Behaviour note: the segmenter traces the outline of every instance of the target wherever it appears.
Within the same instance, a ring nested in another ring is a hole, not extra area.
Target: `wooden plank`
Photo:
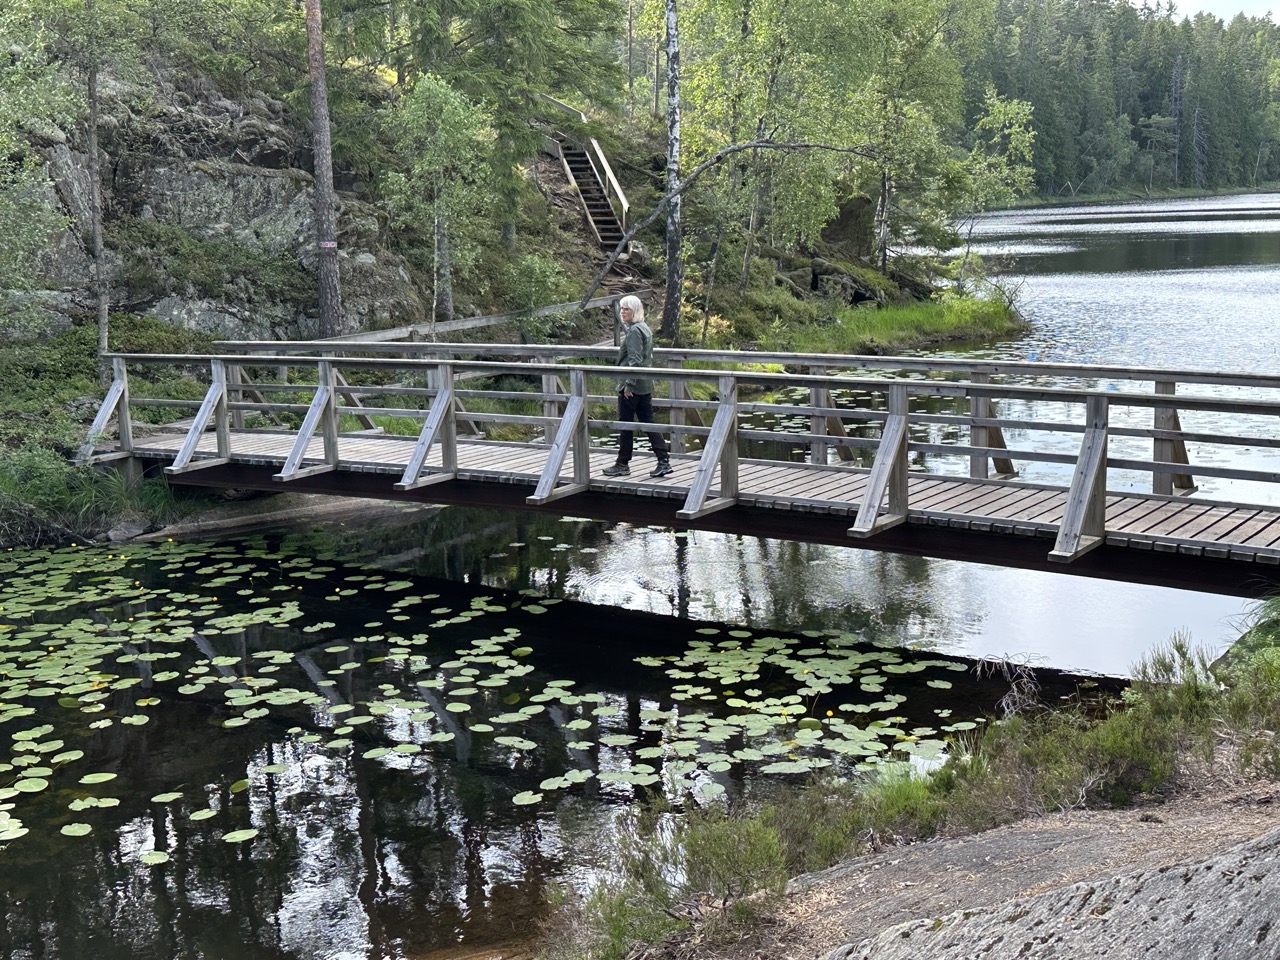
[[[1270,522],[1254,531],[1247,537],[1242,537],[1239,531],[1235,532],[1227,539],[1235,545],[1258,546],[1266,547],[1277,540],[1280,536],[1280,513],[1274,512],[1260,514],[1256,520],[1269,519]]]
[[[1199,539],[1206,541],[1210,540],[1217,544],[1231,544],[1243,542],[1267,527],[1274,520],[1274,515],[1269,511],[1264,512],[1260,511],[1253,516],[1242,522],[1235,524],[1228,531],[1219,531],[1216,527],[1202,534]]]
[[[1181,512],[1154,524],[1142,532],[1149,535],[1160,536],[1173,536],[1183,539],[1191,539],[1186,531],[1204,526],[1206,518],[1215,508],[1203,503],[1191,503],[1188,510]]]
[[[1109,522],[1107,530],[1130,535],[1137,534],[1145,534],[1150,532],[1151,528],[1165,521],[1172,519],[1176,520],[1179,515],[1186,513],[1189,505],[1169,502],[1159,502],[1153,510],[1147,512],[1137,519],[1132,519],[1121,525]]]

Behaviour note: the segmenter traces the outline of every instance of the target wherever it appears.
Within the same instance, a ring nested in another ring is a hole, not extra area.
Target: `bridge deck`
[[[1182,496],[1133,493],[1108,495],[1105,504],[1105,542],[1111,546],[1270,564],[1280,563],[1280,508],[1201,501]],[[1020,482],[913,474],[908,479],[909,507],[906,522],[1028,537],[1055,537],[1068,507],[1070,491]],[[858,467],[743,459],[739,462],[737,504],[756,508],[851,517],[857,514],[871,472]],[[459,439],[457,479],[536,486],[549,454],[546,445]],[[698,456],[673,456],[674,473],[656,481],[647,476],[653,458],[641,452],[633,462],[633,476],[613,479],[601,474],[617,455],[611,448],[592,448],[590,491],[672,501],[672,515],[688,496],[698,463]],[[346,433],[338,438],[339,472],[386,474],[388,491],[403,472],[414,448],[415,438]],[[297,434],[281,431],[231,431],[231,463],[262,467],[284,466]],[[133,455],[150,460],[173,461],[187,435],[162,431],[135,441]],[[313,438],[302,466],[324,464],[324,440]],[[216,456],[216,437],[211,433],[200,438],[196,458]],[[426,460],[427,471],[442,466],[438,447]]]

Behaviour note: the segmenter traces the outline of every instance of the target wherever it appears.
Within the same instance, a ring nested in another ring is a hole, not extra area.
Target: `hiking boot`
[[[616,463],[603,471],[603,476],[614,477],[629,476],[630,472],[628,464],[622,463]]]
[[[664,459],[659,461],[650,474],[650,478],[658,478],[666,476],[674,472],[669,460]]]

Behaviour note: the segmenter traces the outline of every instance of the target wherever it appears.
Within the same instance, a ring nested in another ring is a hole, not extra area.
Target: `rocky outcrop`
[[[144,87],[107,79],[102,82],[101,141],[106,232],[114,309],[126,309],[209,331],[223,337],[288,339],[315,336],[314,247],[311,158],[307,136],[283,103],[265,96],[226,97],[207,80],[162,73],[154,84]],[[339,220],[340,266],[344,290],[342,326],[345,331],[418,322],[426,318],[408,264],[387,249],[385,224],[375,207],[362,199],[363,185],[349,178],[341,185]],[[48,307],[55,323],[79,312],[90,314],[90,184],[82,131],[41,131],[35,145],[45,160],[54,203],[68,219],[68,229],[51,243],[41,264],[40,285],[57,293]]]
[[[1002,906],[973,909],[901,923],[862,943],[846,945],[826,954],[823,960],[1036,960],[1040,958],[1080,960],[1084,958],[1188,960],[1271,960],[1280,954],[1280,925],[1275,916],[1280,899],[1280,833],[1279,828],[1225,852],[1191,864],[1134,871],[1102,881],[1081,882],[1034,896],[1015,899]]]

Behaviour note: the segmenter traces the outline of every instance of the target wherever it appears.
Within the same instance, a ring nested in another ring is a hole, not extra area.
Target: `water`
[[[321,533],[225,542],[32,552],[0,558],[0,859],[0,956],[114,960],[186,957],[457,958],[456,947],[525,956],[552,884],[587,885],[614,867],[611,843],[616,811],[648,795],[688,804],[773,789],[819,768],[843,773],[886,756],[928,764],[947,733],[976,728],[1008,685],[976,678],[962,661],[863,643],[854,634],[753,631],[616,611],[351,564],[349,541]],[[381,529],[399,547],[405,530],[441,535],[456,516],[416,525],[394,517],[360,525],[363,551],[377,556]],[[1045,672],[1046,697],[1069,694],[1075,683]]]

